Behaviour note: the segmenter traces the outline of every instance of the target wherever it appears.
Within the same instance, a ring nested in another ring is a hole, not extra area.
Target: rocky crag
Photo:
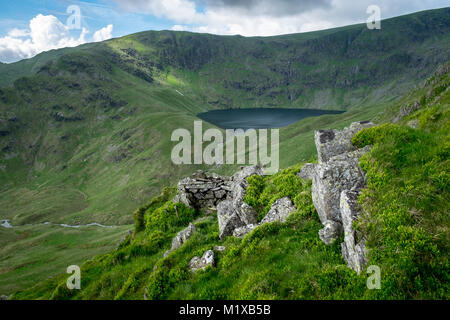
[[[280,221],[284,222],[291,212],[295,211],[295,207],[290,199],[286,197],[279,199],[274,203],[265,217],[258,223],[256,210],[251,206],[244,202],[244,199],[248,185],[247,178],[253,175],[263,175],[263,169],[259,166],[255,165],[253,166],[243,167],[231,177],[219,176],[219,175],[198,171],[189,177],[184,178],[179,182],[177,187],[178,191],[172,202],[180,202],[189,207],[199,209],[208,212],[217,211],[219,230],[219,238],[222,240],[228,236],[242,237],[258,226],[267,223],[275,221]],[[195,271],[210,266],[214,266],[214,251],[209,250],[204,253],[202,257],[193,257],[190,262],[190,270]],[[195,226],[191,224],[186,228],[179,232],[173,240],[171,249],[164,254],[166,256],[178,248],[186,241],[190,238],[195,231]],[[222,251],[226,249],[220,246],[216,246],[215,251]]]
[[[320,130],[315,132],[315,143],[318,155],[318,164],[309,163],[304,165],[298,175],[299,177],[312,180],[312,200],[324,227],[319,232],[320,239],[327,244],[334,243],[344,231],[344,241],[342,245],[342,254],[349,267],[359,273],[366,262],[366,256],[365,239],[354,230],[352,226],[353,221],[358,218],[359,212],[357,200],[360,191],[365,185],[365,174],[360,168],[358,163],[361,156],[370,150],[370,146],[359,149],[352,145],[352,138],[358,131],[375,125],[370,122],[357,122],[342,130]]]
[[[349,267],[359,273],[367,262],[365,242],[364,237],[356,232],[352,225],[359,215],[357,200],[360,191],[365,185],[365,174],[360,168],[358,163],[361,156],[370,150],[370,146],[359,149],[352,145],[352,137],[362,129],[374,126],[372,122],[357,122],[342,130],[320,130],[315,132],[315,140],[318,156],[318,164],[306,163],[298,174],[300,178],[312,180],[312,199],[323,226],[319,233],[320,240],[329,245],[334,242],[344,233],[344,241],[341,245],[343,257]],[[285,222],[290,213],[297,210],[289,197],[284,197],[276,200],[264,218],[258,223],[256,210],[244,201],[248,185],[247,178],[253,175],[263,175],[262,167],[258,166],[241,167],[243,168],[230,177],[198,171],[191,176],[183,179],[178,183],[178,191],[173,201],[182,203],[189,207],[209,212],[217,211],[220,241],[228,236],[243,237],[257,227],[275,221]],[[193,257],[190,262],[190,269],[194,271],[214,265],[214,250],[207,250],[202,257]],[[195,226],[191,223],[188,227],[178,233],[173,240],[171,249],[165,255],[178,248],[191,237],[195,230]]]

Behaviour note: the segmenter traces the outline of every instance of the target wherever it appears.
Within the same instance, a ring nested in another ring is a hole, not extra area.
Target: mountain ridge
[[[327,30],[316,33],[271,37],[267,40],[234,36],[225,37],[168,31],[139,33],[103,42],[46,52],[26,61],[0,66],[1,80],[8,85],[0,90],[0,219],[10,220],[13,225],[45,222],[75,224],[97,223],[122,226],[118,232],[107,236],[115,239],[104,247],[103,234],[99,235],[96,245],[79,254],[76,262],[80,263],[94,252],[108,251],[133,221],[130,212],[160,193],[161,189],[198,169],[210,169],[221,174],[232,174],[239,166],[177,166],[170,162],[171,132],[178,128],[191,129],[197,113],[215,109],[262,106],[321,108],[347,110],[339,115],[310,118],[280,129],[280,169],[314,158],[313,131],[320,128],[343,128],[352,122],[375,119],[387,108],[401,100],[401,95],[419,83],[449,56],[450,7],[418,13],[382,21],[382,31],[368,30],[362,25],[341,28],[336,32]],[[34,281],[32,268],[14,268],[23,264],[33,266],[43,264],[25,245],[15,261],[16,246],[34,239],[38,249],[47,248],[48,243],[56,244],[49,252],[61,254],[60,264],[70,260],[70,254],[75,248],[63,249],[67,244],[54,241],[54,231],[44,227],[37,229],[31,228],[17,231],[25,239],[17,244],[10,241],[18,237],[14,230],[0,230],[5,259],[0,264],[1,269],[10,271],[0,275],[0,286],[9,291]],[[50,264],[48,272],[56,274],[56,265]],[[86,230],[91,235],[94,239],[96,230]],[[205,129],[213,126],[204,122]]]

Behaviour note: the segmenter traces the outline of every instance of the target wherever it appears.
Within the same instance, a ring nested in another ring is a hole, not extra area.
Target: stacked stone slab
[[[360,168],[358,163],[361,156],[370,150],[370,146],[359,149],[352,145],[352,138],[358,131],[375,125],[370,122],[357,122],[342,130],[320,130],[315,132],[315,142],[318,154],[318,164],[305,164],[298,175],[302,178],[312,179],[312,199],[324,228],[319,231],[319,237],[327,244],[332,244],[345,230],[345,239],[342,245],[343,256],[350,267],[359,273],[366,260],[364,238],[357,243],[355,232],[352,227],[352,222],[358,217],[359,213],[356,201],[360,190],[365,184],[365,174]]]
[[[178,190],[177,194],[173,201],[182,203],[189,207],[200,209],[208,212],[216,209],[217,204],[221,201],[225,200],[230,191],[229,183],[229,177],[220,176],[214,173],[209,173],[199,170],[194,174],[179,181],[177,188]]]

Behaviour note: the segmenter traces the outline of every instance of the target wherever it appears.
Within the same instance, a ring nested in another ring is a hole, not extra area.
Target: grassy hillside
[[[170,159],[172,131],[177,128],[191,129],[197,113],[213,109],[233,107],[302,107],[347,110],[339,115],[306,119],[280,130],[280,164],[283,169],[314,157],[313,130],[321,128],[341,128],[354,121],[374,119],[405,92],[427,76],[449,56],[449,8],[418,13],[383,21],[383,30],[367,30],[364,24],[316,32],[270,37],[219,36],[184,32],[144,32],[102,42],[42,53],[34,58],[0,66],[0,219],[9,219],[13,225],[51,221],[56,223],[83,224],[91,222],[124,226],[117,229],[115,241],[132,222],[131,212],[170,185],[199,168],[230,174],[237,166],[174,166]],[[9,271],[26,262],[24,250],[23,260],[7,253],[1,260],[0,293],[11,293],[13,287],[6,283],[15,282],[16,274]],[[43,242],[35,242],[38,253],[46,239],[51,239],[53,230],[44,225],[36,230]],[[36,269],[36,273],[21,285],[30,285],[49,276],[45,271]],[[77,262],[100,252],[87,248]],[[102,239],[104,230],[93,228],[85,231]],[[69,247],[63,263],[71,264]],[[6,249],[8,235],[0,240]],[[51,263],[51,259],[44,256],[41,263]],[[12,234],[12,230],[1,230]]]
[[[367,173],[367,185],[359,199],[363,212],[356,227],[368,237],[369,263],[377,265],[382,269],[381,290],[371,290],[366,287],[367,275],[363,271],[360,276],[347,267],[342,258],[338,241],[329,247],[319,240],[317,233],[321,226],[311,199],[311,184],[296,176],[303,163],[297,164],[272,176],[248,178],[250,185],[245,201],[257,208],[261,218],[277,198],[289,196],[298,208],[285,223],[269,223],[257,228],[242,239],[230,237],[219,243],[217,218],[215,214],[207,215],[172,202],[176,188],[166,188],[161,195],[142,207],[144,225],[123,241],[116,250],[87,261],[82,266],[83,283],[81,290],[68,291],[65,285],[65,274],[13,295],[16,299],[143,299],[145,293],[149,299],[449,299],[449,239],[450,233],[449,200],[450,90],[450,62],[439,68],[433,76],[386,111],[380,118],[396,119],[397,124],[386,122],[360,132],[352,140],[359,147],[372,143],[373,149],[361,159],[360,164]],[[226,247],[225,252],[218,252],[216,266],[193,274],[188,268],[189,259],[219,244]],[[198,231],[183,246],[164,257],[163,253],[170,247],[172,237],[192,220]],[[418,106],[408,112],[404,110],[417,102]],[[136,219],[140,227],[142,219]]]

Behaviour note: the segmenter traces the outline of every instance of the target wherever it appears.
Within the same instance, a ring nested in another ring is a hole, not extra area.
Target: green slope
[[[280,162],[283,169],[315,155],[312,137],[314,129],[327,127],[340,128],[354,121],[372,119],[430,73],[450,56],[449,37],[449,7],[385,20],[382,30],[369,31],[364,24],[310,33],[268,37],[221,36],[169,31],[138,33],[121,38],[43,53],[31,59],[0,65],[0,160],[0,219],[9,219],[15,225],[48,221],[72,224],[95,222],[113,225],[128,225],[133,222],[130,213],[160,191],[198,168],[205,168],[229,175],[237,167],[176,166],[170,162],[171,132],[177,128],[192,129],[196,114],[207,110],[229,107],[302,107],[348,110],[340,115],[306,119],[281,130]],[[0,276],[0,293],[10,293],[12,286],[6,285],[18,275],[8,271],[22,263],[9,254],[3,258]],[[31,284],[48,276],[41,270],[27,283]],[[51,231],[43,226],[43,238],[51,237]],[[86,249],[84,258],[92,257],[93,251]],[[92,229],[94,236],[100,230]]]
[[[145,295],[151,299],[449,299],[449,240],[450,233],[449,200],[450,90],[450,62],[439,68],[433,76],[379,116],[387,120],[417,102],[420,106],[404,114],[397,124],[386,122],[358,133],[352,141],[360,147],[372,143],[373,149],[361,159],[360,164],[367,172],[367,186],[362,192],[359,200],[363,210],[356,227],[368,237],[369,262],[382,268],[381,289],[373,291],[366,286],[367,275],[363,271],[360,276],[347,267],[341,256],[340,240],[329,246],[319,240],[317,233],[321,226],[311,198],[311,182],[303,181],[295,174],[300,170],[302,162],[272,176],[252,177],[245,201],[255,206],[263,217],[274,200],[288,195],[298,207],[285,223],[269,223],[257,228],[242,239],[231,237],[219,242],[217,215],[207,215],[171,202],[177,188],[166,188],[161,195],[142,207],[144,225],[123,241],[116,250],[87,261],[82,265],[83,287],[79,290],[68,290],[65,285],[66,275],[61,275],[29,289],[16,293],[12,298],[19,299],[143,299]],[[216,266],[193,274],[188,267],[190,259],[219,244],[226,247],[226,251],[216,253]],[[191,221],[196,225],[197,231],[183,246],[164,257],[163,253],[170,247],[172,237]]]

